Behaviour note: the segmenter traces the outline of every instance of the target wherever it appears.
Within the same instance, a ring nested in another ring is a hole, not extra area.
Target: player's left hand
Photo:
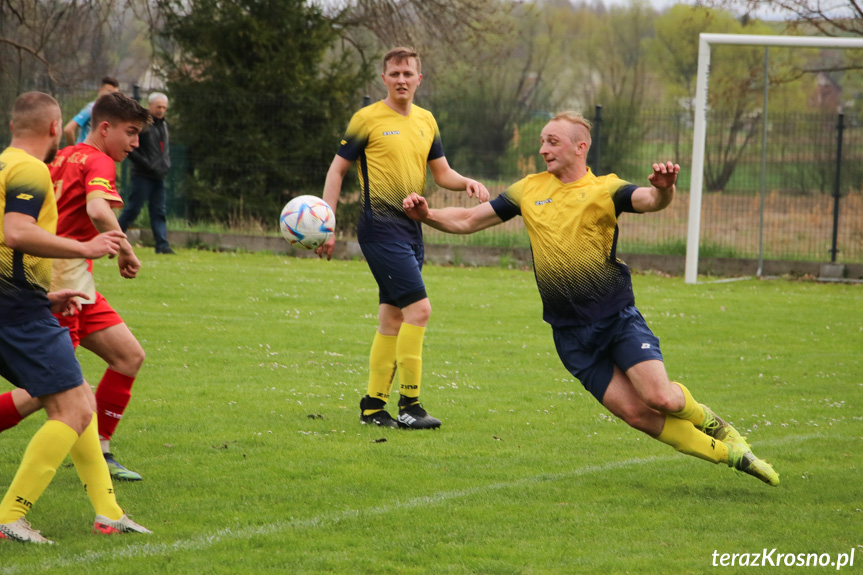
[[[403,208],[410,219],[422,222],[429,216],[429,207],[426,199],[416,193],[412,193],[403,200]]]
[[[55,314],[60,314],[64,316],[71,316],[80,311],[81,307],[80,301],[75,298],[80,298],[84,300],[88,300],[87,293],[69,289],[63,289],[55,292],[48,293],[47,296],[51,304],[51,312]]]
[[[139,260],[132,250],[127,251],[121,251],[118,255],[118,265],[121,276],[127,279],[132,279],[136,277],[139,270],[140,270],[141,264]]]
[[[669,161],[665,163],[653,163],[653,173],[647,177],[652,186],[660,190],[665,190],[671,188],[675,183],[681,167],[677,164],[673,164]]]
[[[480,204],[488,201],[490,197],[490,193],[484,184],[475,180],[469,179],[467,181],[466,192],[469,197],[475,197]]]

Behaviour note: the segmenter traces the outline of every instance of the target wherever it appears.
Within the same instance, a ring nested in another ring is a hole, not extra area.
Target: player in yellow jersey
[[[648,187],[638,187],[613,175],[596,177],[585,164],[590,144],[590,124],[577,112],[563,112],[550,121],[542,130],[540,151],[548,170],[519,180],[493,201],[470,209],[458,208],[430,209],[424,198],[413,194],[402,203],[409,217],[443,231],[464,234],[487,228],[521,214],[531,241],[536,279],[543,304],[544,319],[552,326],[556,348],[564,365],[604,407],[631,426],[684,453],[715,463],[725,463],[774,486],[779,484],[779,477],[768,463],[754,456],[744,437],[704,405],[697,403],[684,385],[668,380],[658,341],[635,306],[630,273],[626,265],[616,257],[617,221],[622,212],[642,213],[663,210],[673,199],[679,166],[670,162],[654,164]]]
[[[444,155],[438,127],[432,114],[412,103],[422,78],[420,58],[414,49],[399,47],[388,52],[384,57],[382,78],[387,90],[385,99],[362,109],[353,116],[326,177],[323,198],[335,211],[343,181],[352,164],[356,165],[361,186],[362,202],[357,234],[360,246],[379,287],[379,323],[370,354],[370,370],[367,395],[360,402],[361,423],[413,429],[438,428],[442,422],[426,413],[419,401],[422,370],[422,346],[431,308],[421,273],[424,254],[421,225],[407,217],[401,202],[411,194],[423,194],[428,166],[437,185],[450,190],[465,191],[480,202],[486,202],[490,194],[484,185],[461,175],[450,167]],[[397,421],[385,410],[396,371],[399,375],[399,413]],[[315,251],[321,256],[332,257],[335,242],[333,238]]]
[[[55,236],[58,210],[47,164],[57,152],[62,134],[61,108],[51,96],[38,92],[27,92],[16,99],[12,113],[12,142],[0,155],[0,205],[3,214],[0,226],[0,375],[41,401],[48,418],[29,443],[20,466],[0,504],[0,539],[36,543],[53,543],[28,524],[25,516],[45,490],[65,457],[69,453],[97,515],[92,530],[97,533],[151,532],[130,519],[117,504],[107,464],[102,456],[96,425],[94,394],[83,378],[68,330],[61,327],[51,312],[69,314],[79,309],[72,297],[87,297],[83,291],[68,290],[47,294],[51,279],[51,258],[95,258],[117,254],[125,235],[118,230],[99,234],[85,242]]]

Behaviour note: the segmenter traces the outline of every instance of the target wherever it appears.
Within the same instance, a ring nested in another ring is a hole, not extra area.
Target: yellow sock
[[[728,448],[724,443],[709,436],[695,428],[691,422],[671,415],[666,415],[664,427],[657,439],[662,442],[671,446],[677,451],[715,463],[728,463]]]
[[[50,483],[59,467],[78,438],[77,433],[65,423],[48,419],[34,435],[25,451],[22,461],[0,505],[0,523],[11,523],[23,516],[29,511]]]
[[[368,396],[372,398],[379,399],[386,403],[389,397],[396,369],[396,350],[398,336],[387,336],[376,331],[370,354],[369,371]],[[365,410],[363,415],[369,415],[379,410]]]
[[[705,417],[703,408],[693,397],[687,387],[678,382],[671,382],[680,387],[685,398],[685,405],[680,411],[671,413],[674,417],[685,420],[690,421],[694,426],[702,426]]]
[[[123,511],[116,502],[112,479],[100,446],[96,414],[94,413],[91,422],[70,450],[71,457],[80,478],[97,514],[105,516],[113,520],[119,519],[124,515]]]
[[[402,398],[419,398],[422,374],[422,351],[424,335],[426,328],[402,322],[397,341],[396,354],[400,386],[399,392]]]

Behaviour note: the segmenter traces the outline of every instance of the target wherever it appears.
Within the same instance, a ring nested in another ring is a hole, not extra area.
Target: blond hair
[[[591,144],[591,139],[590,132],[592,125],[581,113],[572,110],[559,112],[552,118],[552,121],[566,121],[577,127],[572,132],[572,141],[576,142],[581,139],[587,143],[589,148]],[[580,138],[578,132],[582,132]]]

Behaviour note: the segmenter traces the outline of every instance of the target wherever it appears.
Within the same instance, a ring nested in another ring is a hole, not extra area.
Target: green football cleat
[[[729,450],[728,466],[753,476],[766,483],[772,486],[778,486],[780,482],[778,475],[770,464],[754,455],[744,437],[740,437],[724,441]]]
[[[701,426],[695,426],[708,435],[722,441],[739,439],[742,437],[736,429],[716,414],[706,405],[700,404],[704,412],[704,420]]]
[[[103,454],[107,463],[111,477],[116,480],[129,481],[141,481],[143,477],[139,474],[126,468],[114,459],[114,455],[109,452]]]

